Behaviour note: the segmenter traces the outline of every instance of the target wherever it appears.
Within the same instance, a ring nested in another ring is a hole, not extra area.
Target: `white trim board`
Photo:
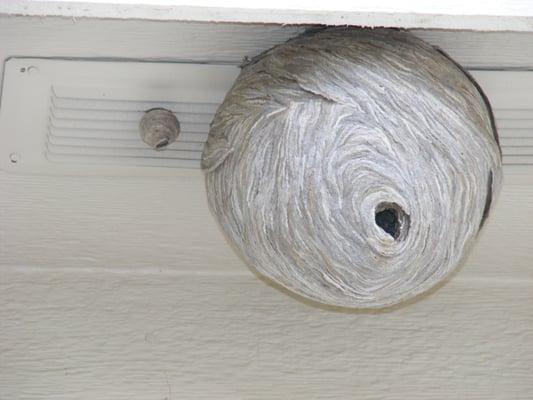
[[[457,29],[485,31],[512,31],[533,32],[533,4],[526,0],[493,0],[469,2],[454,0],[439,2],[429,2],[421,0],[405,0],[399,1],[389,0],[358,2],[335,0],[325,2],[316,0],[269,0],[246,1],[242,0],[227,0],[223,1],[207,0],[184,1],[176,0],[115,0],[111,1],[97,0],[88,1],[68,0],[3,0],[0,4],[0,14],[34,16],[58,16],[72,18],[99,18],[180,21],[295,24],[354,25],[372,27],[381,26],[410,28]]]
[[[252,57],[305,31],[306,26],[186,22],[162,21],[114,20],[23,17],[0,16],[0,36],[2,40],[0,48],[0,61],[2,65],[7,57],[22,57],[97,58],[203,62],[208,60],[219,63],[240,64],[244,57]],[[505,32],[485,32],[430,30],[414,30],[414,34],[441,48],[466,68],[501,69],[533,69],[533,33]]]

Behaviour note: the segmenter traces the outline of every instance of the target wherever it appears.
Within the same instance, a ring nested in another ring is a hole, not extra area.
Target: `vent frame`
[[[200,168],[201,150],[206,139],[212,117],[240,72],[238,65],[197,63],[91,60],[55,59],[17,57],[8,59],[5,63],[0,115],[0,170],[13,173],[49,175],[132,176],[162,176],[187,175]],[[470,69],[470,73],[479,83],[491,101],[499,133],[505,174],[531,176],[533,165],[533,71],[478,70]],[[162,107],[174,111],[183,129],[178,140],[165,151],[157,152],[144,144],[139,136],[137,125],[144,111],[156,107]]]
[[[182,174],[184,170],[199,169],[201,153],[214,114],[239,73],[238,65],[153,62],[81,60],[29,58],[12,58],[6,61],[0,112],[0,169],[14,173],[49,175],[134,176],[169,176]],[[156,107],[171,109],[180,121],[182,131],[176,142],[163,151],[155,151],[142,142],[138,130],[138,124],[145,110]]]

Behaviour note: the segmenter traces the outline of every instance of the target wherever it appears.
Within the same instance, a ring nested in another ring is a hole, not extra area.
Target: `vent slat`
[[[504,155],[503,160],[503,164],[506,165],[533,165],[533,158],[532,156],[522,155]]]
[[[137,139],[120,139],[98,138],[84,138],[62,137],[58,137],[50,135],[48,139],[49,144],[63,146],[70,146],[104,148],[121,148],[145,150],[146,149],[146,145]],[[200,152],[203,150],[204,142],[188,142],[180,140],[182,141],[175,142],[168,146],[166,150],[179,150]]]
[[[517,155],[528,156],[533,156],[533,147],[529,146],[502,146],[502,152],[504,156],[513,156]]]
[[[111,130],[100,130],[80,129],[58,128],[50,126],[49,129],[49,135],[56,137],[65,137],[95,139],[124,140],[140,140],[140,138],[138,130],[133,131],[121,130],[109,131]],[[179,136],[178,141],[206,143],[208,133],[200,132],[190,132],[182,131]]]
[[[157,167],[170,168],[185,168],[198,169],[200,165],[200,161],[195,159],[180,159],[146,158],[141,157],[137,158],[133,157],[109,156],[104,156],[80,155],[76,153],[66,154],[58,154],[51,152],[47,152],[46,157],[49,161],[57,163],[77,164],[98,165],[127,166]]]
[[[499,127],[498,132],[500,138],[533,138],[533,128],[529,129],[504,129],[500,128]]]
[[[47,145],[48,152],[56,154],[76,154],[79,156],[92,156],[96,157],[105,156],[111,156],[137,158],[182,159],[199,160],[201,157],[201,151],[187,151],[183,150],[167,149],[163,151],[155,151],[147,147],[146,149],[132,148],[118,148],[86,146],[55,145],[55,144],[49,142]]]
[[[528,138],[512,137],[501,137],[500,140],[500,145],[503,147],[510,147],[514,146],[525,147],[532,147],[533,145],[533,136]]]
[[[120,121],[106,120],[99,121],[97,120],[65,119],[50,117],[50,126],[54,128],[93,130],[120,131],[124,131],[137,132],[139,123],[138,121]],[[179,125],[183,131],[202,133],[207,133],[209,130],[209,123],[189,123],[185,122]]]
[[[189,103],[179,102],[157,101],[129,101],[109,99],[102,99],[64,98],[52,96],[51,102],[54,109],[63,108],[83,110],[123,111],[132,111],[143,112],[149,109],[159,107],[165,108],[177,113],[203,113],[213,115],[216,111],[219,105],[218,103]]]
[[[502,129],[528,129],[533,130],[533,117],[532,115],[532,119],[501,119],[497,120],[497,128]]]
[[[533,119],[533,108],[529,109],[493,109],[494,116],[498,120],[520,120],[524,119],[529,120]]]
[[[112,111],[106,110],[87,110],[60,108],[51,108],[51,115],[53,119],[68,120],[82,120],[105,121],[121,121],[138,123],[144,114],[144,111],[134,111],[116,110]],[[182,123],[194,123],[209,124],[213,118],[213,114],[201,113],[175,113],[178,119]]]

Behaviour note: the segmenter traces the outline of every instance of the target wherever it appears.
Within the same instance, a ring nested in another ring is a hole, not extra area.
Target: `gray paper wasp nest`
[[[381,307],[397,303],[429,289],[449,274],[458,264],[477,235],[489,212],[493,195],[501,179],[501,156],[490,106],[475,81],[447,56],[409,33],[395,30],[328,29],[305,34],[266,52],[246,65],[215,116],[203,155],[209,205],[228,238],[247,262],[261,274],[303,296],[326,304],[359,308]]]

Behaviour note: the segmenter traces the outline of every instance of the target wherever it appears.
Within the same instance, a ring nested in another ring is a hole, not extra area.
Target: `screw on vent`
[[[163,150],[177,139],[180,131],[180,125],[178,120],[172,111],[161,108],[154,108],[146,111],[141,120],[139,125],[140,135],[142,140],[156,151],[160,151]]]

